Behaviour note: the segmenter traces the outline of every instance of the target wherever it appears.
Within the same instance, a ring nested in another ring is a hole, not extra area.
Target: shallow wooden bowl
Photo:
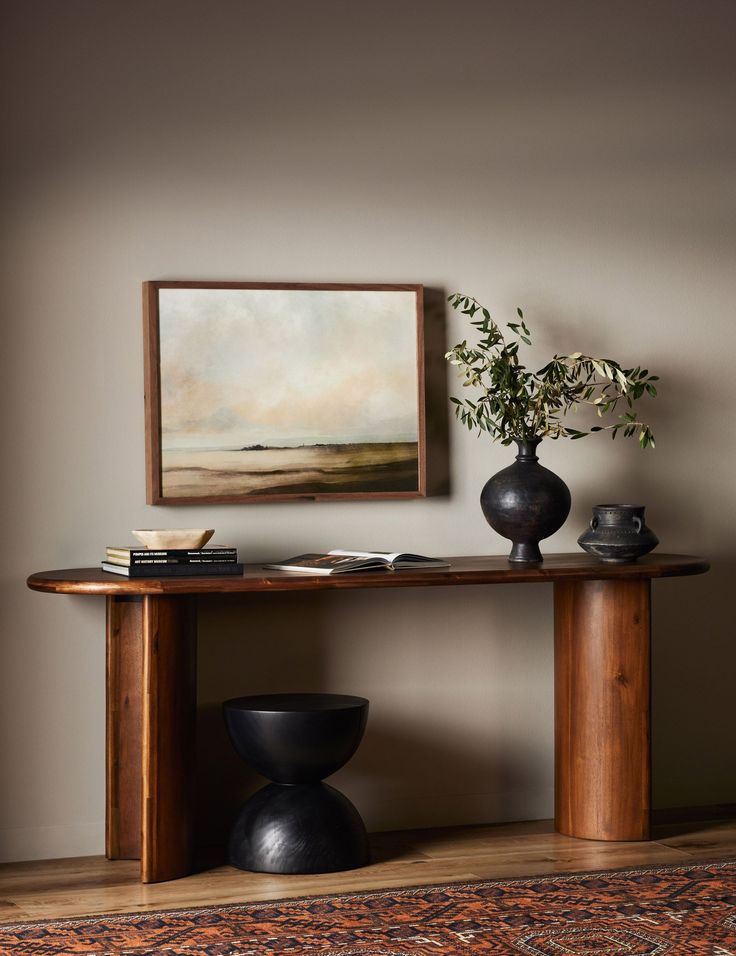
[[[153,549],[195,549],[202,548],[214,534],[214,529],[140,529],[131,531],[135,538],[148,548]]]

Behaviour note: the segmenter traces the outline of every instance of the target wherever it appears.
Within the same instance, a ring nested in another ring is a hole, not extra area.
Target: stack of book
[[[107,547],[105,558],[101,565],[102,570],[130,577],[150,577],[220,575],[243,574],[243,565],[238,563],[237,548],[220,546],[189,550],[185,549],[165,549],[155,550],[139,547]]]

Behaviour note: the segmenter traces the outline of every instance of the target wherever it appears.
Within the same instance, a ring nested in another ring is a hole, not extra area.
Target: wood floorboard
[[[608,843],[575,839],[556,833],[550,821],[373,834],[373,864],[360,870],[313,876],[283,876],[249,873],[220,864],[183,879],[159,884],[140,885],[137,861],[108,861],[101,857],[0,864],[0,922],[199,906],[427,884],[503,878],[736,857],[736,819],[681,822],[666,822],[656,827],[654,840],[637,843]]]
[[[31,918],[29,914],[13,903],[5,900],[0,900],[0,922],[14,922],[23,921]]]

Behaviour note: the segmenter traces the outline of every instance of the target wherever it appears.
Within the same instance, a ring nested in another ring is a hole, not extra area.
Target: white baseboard
[[[98,855],[104,853],[105,839],[104,822],[97,823],[0,829],[0,862],[13,862],[33,860]]]

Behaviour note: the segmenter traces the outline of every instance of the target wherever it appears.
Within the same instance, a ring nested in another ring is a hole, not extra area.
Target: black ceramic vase
[[[514,543],[508,558],[514,562],[539,562],[543,560],[539,547],[539,541],[550,536],[563,525],[569,513],[571,502],[570,492],[566,485],[557,475],[540,465],[536,453],[540,438],[517,440],[518,452],[514,463],[491,477],[482,490],[480,500],[483,513],[487,521],[494,530]]]
[[[632,562],[655,548],[659,542],[657,536],[646,526],[644,518],[645,507],[641,505],[627,504],[603,504],[592,507],[593,515],[589,527],[578,539],[578,543],[583,550],[598,557],[604,563],[625,563]]]

